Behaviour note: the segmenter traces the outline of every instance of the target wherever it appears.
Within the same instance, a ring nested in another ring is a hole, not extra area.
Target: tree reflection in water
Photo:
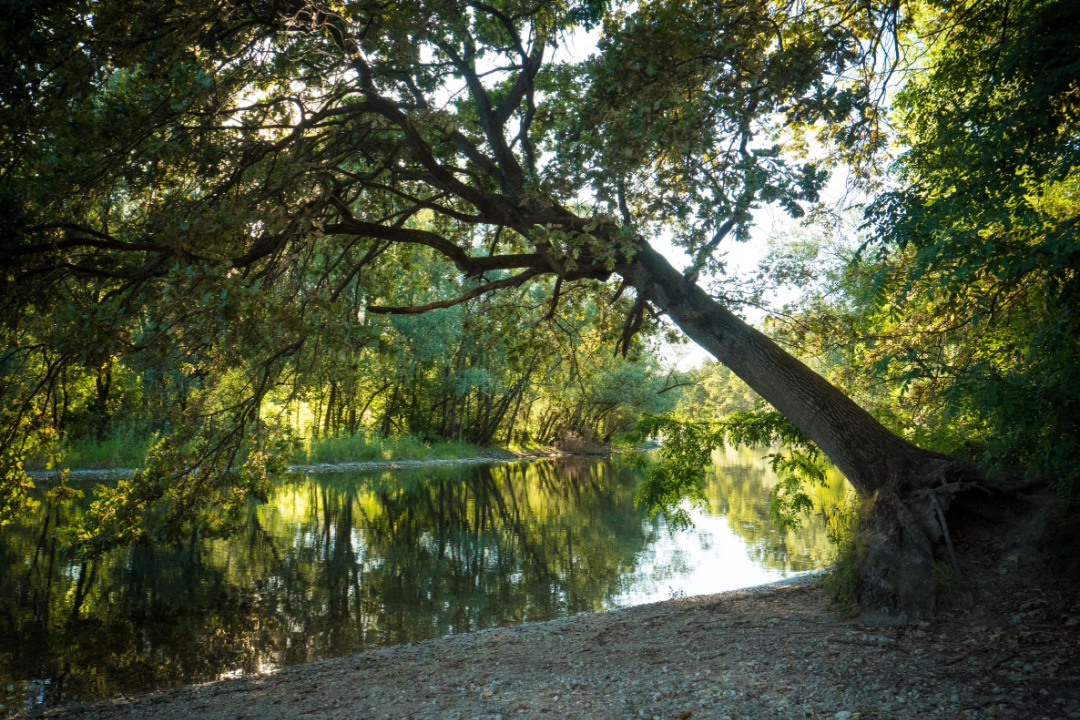
[[[745,448],[714,452],[714,468],[706,479],[706,493],[713,513],[725,515],[732,530],[743,539],[751,556],[759,565],[788,573],[808,571],[828,566],[834,551],[827,538],[825,524],[820,516],[805,518],[799,531],[780,531],[769,515],[771,489],[779,480],[769,467],[766,451]],[[823,509],[829,514],[853,490],[840,472],[830,465],[827,474],[828,486],[807,489],[817,514]]]
[[[182,545],[134,547],[85,562],[64,553],[53,536],[53,528],[87,503],[43,504],[34,520],[5,528],[0,537],[0,708],[7,712],[252,672],[392,644],[612,607],[636,596],[654,598],[656,581],[684,571],[677,556],[661,568],[649,550],[659,542],[695,543],[692,531],[675,538],[633,506],[636,472],[606,461],[564,460],[531,463],[303,477],[277,485],[266,504],[250,507],[245,531],[229,540],[190,540]],[[828,554],[823,532],[814,524],[798,536],[773,532],[768,519],[769,474],[756,455],[736,456],[709,481],[708,492],[716,512],[729,512],[735,532],[745,538],[758,564],[786,572],[820,566]]]

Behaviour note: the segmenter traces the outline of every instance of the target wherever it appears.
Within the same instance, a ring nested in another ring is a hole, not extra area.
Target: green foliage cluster
[[[658,462],[651,465],[637,492],[635,501],[655,514],[662,512],[673,526],[684,526],[690,522],[686,505],[705,505],[704,485],[706,468],[712,466],[712,452],[717,449],[744,447],[774,449],[767,455],[772,471],[781,479],[771,490],[770,513],[781,529],[798,529],[804,515],[814,508],[807,490],[815,485],[826,487],[826,469],[822,453],[801,431],[774,410],[736,411],[719,420],[689,420],[671,415],[644,417],[638,428],[644,437],[662,438],[663,444]]]
[[[816,362],[818,368],[857,396],[878,418],[919,445],[1000,468],[1026,466],[1030,477],[1052,479],[1064,488],[1075,487],[1080,465],[1080,256],[1080,115],[1076,78],[1080,76],[1080,38],[1076,3],[1049,0],[975,3],[961,11],[936,3],[924,4],[913,30],[924,46],[894,104],[901,148],[894,187],[877,195],[868,209],[861,242],[834,255],[828,272],[830,239],[786,249],[774,267],[792,278],[825,275],[787,319],[774,319],[776,334]]]
[[[968,427],[983,438],[982,460],[999,465],[1026,463],[1034,475],[1076,478],[1080,459],[1080,312],[1080,233],[1080,105],[1077,82],[1080,72],[1080,12],[1074,3],[1043,0],[981,3],[960,23],[946,16],[937,20],[949,39],[935,44],[926,72],[905,87],[898,99],[899,117],[909,149],[900,160],[902,188],[882,195],[869,210],[881,256],[868,246],[867,257],[882,263],[870,281],[878,316],[903,329],[900,312],[919,325],[920,347],[893,341],[877,363],[902,382],[919,382],[941,374],[942,420],[969,418]]]
[[[372,340],[344,361],[332,354],[315,357],[310,368],[270,399],[285,408],[307,409],[300,422],[293,422],[302,436],[314,437],[356,433],[366,428],[388,435],[414,436],[423,441],[456,440],[477,445],[554,445],[570,435],[603,444],[632,427],[640,413],[668,409],[674,398],[660,394],[667,386],[649,328],[632,345],[626,357],[612,355],[611,349],[624,303],[607,304],[602,284],[582,285],[560,292],[559,309],[548,319],[554,287],[540,282],[526,293],[488,298],[463,306],[398,317],[367,316]],[[399,280],[392,292],[412,303],[423,302],[426,285],[448,269],[428,256],[422,266],[411,269],[417,286]]]
[[[285,474],[289,458],[287,444],[278,438],[249,447],[242,463],[223,461],[224,455],[210,455],[218,462],[206,462],[202,437],[193,437],[185,443],[174,434],[158,442],[149,452],[145,467],[113,485],[98,484],[94,490],[95,498],[77,523],[60,529],[59,533],[65,544],[86,557],[95,557],[114,547],[143,543],[171,543],[195,536],[210,538],[228,536],[241,525],[245,508],[251,499],[265,499],[269,486],[268,478]]]
[[[822,584],[843,612],[854,613],[858,610],[863,596],[861,578],[861,570],[864,564],[868,541],[863,529],[865,521],[869,514],[869,506],[866,500],[850,496],[832,508],[826,523],[826,530],[830,544],[837,550],[835,560],[822,577]]]
[[[35,484],[23,469],[21,457],[8,456],[0,459],[4,464],[4,473],[0,477],[0,526],[8,524],[19,515],[32,510],[37,506],[37,501],[34,497]],[[4,453],[14,455],[11,450],[5,448]]]
[[[722,418],[736,411],[748,412],[754,410],[763,402],[755,392],[723,365],[709,359],[700,366],[687,371],[681,381],[687,384],[680,388],[673,414],[680,417],[697,420]]]

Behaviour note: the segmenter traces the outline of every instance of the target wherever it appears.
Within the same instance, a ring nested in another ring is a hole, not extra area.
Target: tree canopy
[[[854,232],[832,264],[832,282],[819,286],[791,320],[778,327],[793,345],[823,358],[822,366],[888,422],[926,445],[1003,468],[1025,464],[1031,476],[1073,481],[1077,465],[1078,372],[1077,277],[1078,159],[1077,90],[1080,50],[1075,6],[1058,2],[983,2],[952,13],[926,13],[912,31],[925,41],[924,53],[896,98],[896,123],[902,143],[895,184],[872,199],[861,236]],[[822,268],[826,246],[783,252],[792,266]]]
[[[202,477],[190,487],[219,496],[255,490],[273,431],[261,412],[269,395],[310,352],[354,353],[382,331],[377,316],[444,309],[497,290],[524,290],[547,275],[552,315],[574,285],[606,279],[652,235],[669,230],[693,258],[686,277],[719,268],[718,249],[726,237],[743,238],[754,206],[775,201],[797,215],[802,201],[814,200],[826,175],[814,164],[783,153],[777,134],[787,124],[843,119],[866,105],[859,86],[841,74],[868,51],[860,33],[875,25],[875,11],[794,3],[649,4],[631,11],[602,4],[447,3],[185,3],[14,3],[5,28],[3,178],[4,431],[6,500],[24,483],[18,461],[46,432],[60,377],[71,366],[100,374],[112,357],[146,357],[200,380],[181,425],[173,429],[139,512],[146,512],[179,477]],[[638,332],[657,321],[645,293],[631,291],[617,345],[626,354]],[[579,62],[558,55],[577,27],[600,28],[599,53]],[[451,265],[459,277],[421,287],[399,281],[436,262]],[[592,284],[600,305],[616,307],[624,291]]]

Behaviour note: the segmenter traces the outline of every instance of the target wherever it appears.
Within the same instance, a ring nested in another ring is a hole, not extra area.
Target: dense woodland
[[[1077,221],[1080,217],[1080,18],[1076,4],[1059,0],[880,3],[825,1],[640,3],[419,0],[398,3],[285,1],[157,3],[90,1],[5,4],[0,153],[0,521],[34,504],[26,462],[62,460],[62,448],[117,437],[156,442],[144,470],[101,495],[67,541],[89,553],[135,541],[229,532],[231,519],[288,463],[299,438],[399,436],[489,444],[607,443],[645,422],[673,441],[650,490],[652,502],[668,509],[702,493],[701,464],[716,444],[784,441],[792,454],[777,456],[796,510],[800,483],[821,480],[820,459],[832,460],[873,506],[868,515],[887,541],[864,585],[902,604],[926,597],[949,537],[945,518],[974,487],[1001,496],[1038,485],[1057,488],[1062,528],[1076,522],[1080,405]],[[777,241],[756,277],[727,274],[724,248],[750,239],[757,209],[772,205],[805,224]],[[685,335],[721,361],[687,374],[665,370],[660,347]],[[756,330],[739,318],[740,310],[794,284],[803,295]],[[820,201],[834,169],[851,179],[847,208]],[[566,51],[585,37],[600,39],[587,59]],[[673,243],[682,258],[657,253],[657,241]]]
[[[259,407],[260,422],[283,430],[296,442],[347,437],[409,437],[421,442],[457,441],[477,446],[550,446],[576,441],[581,448],[598,448],[633,429],[642,413],[668,412],[688,380],[661,367],[656,341],[638,342],[628,357],[612,355],[609,338],[617,311],[593,301],[588,292],[566,293],[557,316],[546,318],[550,288],[538,287],[531,297],[497,297],[412,317],[376,318],[335,338],[321,334],[302,361],[281,378]],[[213,360],[186,349],[179,366],[153,353],[121,354],[104,358],[99,368],[63,368],[43,400],[52,442],[38,450],[32,461],[62,466],[75,450],[129,443],[136,454],[183,422],[190,406],[197,404],[212,382]],[[448,268],[420,251],[405,258],[421,286],[438,284]],[[387,294],[417,292],[395,285]]]

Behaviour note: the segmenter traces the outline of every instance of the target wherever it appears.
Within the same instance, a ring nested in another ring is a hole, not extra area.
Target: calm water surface
[[[799,533],[779,533],[768,518],[769,489],[776,480],[757,451],[719,454],[707,487],[711,510],[695,513],[695,527],[673,532],[632,505],[639,473],[619,462],[570,460],[388,472],[312,475],[278,484],[267,503],[250,507],[245,531],[231,539],[126,549],[87,563],[65,553],[52,535],[56,521],[78,513],[85,503],[43,505],[33,520],[0,530],[0,715],[77,701],[263,671],[320,658],[495,626],[750,586],[822,567],[830,557],[822,522],[813,518]],[[828,490],[820,490],[814,504],[830,506],[844,496],[845,482],[835,474]]]

